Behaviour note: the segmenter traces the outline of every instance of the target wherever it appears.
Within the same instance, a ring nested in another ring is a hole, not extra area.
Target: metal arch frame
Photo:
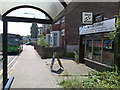
[[[3,21],[3,60],[4,58],[3,65],[3,88],[4,88],[8,80],[7,67],[7,59],[8,61],[7,54],[8,56],[7,52],[8,50],[7,43],[8,35],[7,37],[8,27],[8,21],[17,22],[33,22],[47,24],[52,24],[53,19],[52,18],[50,15],[43,10],[39,8],[32,6],[25,5],[21,6],[15,7],[9,10],[2,15],[0,15],[0,19]],[[49,19],[41,19],[29,18],[15,17],[10,17],[6,16],[7,14],[17,9],[19,9],[20,8],[32,8],[44,13],[47,17],[48,16]]]
[[[8,35],[7,37],[8,28],[7,30],[8,26],[8,21],[15,22],[33,22],[47,24],[52,24],[53,22],[53,20],[51,16],[43,10],[37,7],[27,5],[24,5],[20,6],[14,7],[6,12],[2,15],[0,15],[0,20],[4,21],[3,22],[3,60],[4,58],[3,65],[3,88],[4,88],[8,80],[7,67],[7,49],[8,51],[7,43]],[[17,9],[19,9],[20,8],[32,8],[44,13],[47,17],[48,15],[49,20],[47,19],[41,19],[29,18],[15,17],[10,17],[6,16],[7,14]],[[64,0],[62,1],[64,2],[60,2],[63,6],[65,9],[67,6],[67,5],[64,1]]]
[[[63,6],[65,9],[67,6],[67,5],[65,1],[63,0],[59,0],[59,1]]]
[[[53,20],[51,16],[43,10],[37,7],[28,5],[24,5],[20,6],[14,7],[9,10],[2,15],[2,21],[7,20],[5,21],[16,22],[25,22],[29,23],[34,22],[44,24],[52,24]],[[31,8],[39,11],[45,14],[49,19],[44,19],[32,18],[18,17],[14,17],[8,16],[6,15],[13,11],[21,8]]]
[[[14,7],[3,14],[2,17],[4,17],[11,12],[18,9],[23,8],[30,8],[35,9],[43,13],[47,16],[49,16],[47,17],[51,20],[54,20],[52,18],[48,13],[41,9],[37,7],[29,5],[19,5],[21,6]]]

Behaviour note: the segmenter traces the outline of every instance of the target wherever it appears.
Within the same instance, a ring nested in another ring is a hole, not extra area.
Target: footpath
[[[82,81],[83,79],[87,79],[88,77],[88,73],[94,70],[90,68],[83,64],[77,64],[74,60],[70,59],[60,59],[61,62],[64,68],[64,70],[61,70],[59,65],[57,59],[55,59],[52,72],[51,71],[50,67],[52,59],[53,58],[45,59],[41,59],[37,52],[35,51],[33,46],[27,45],[29,46],[26,46],[22,53],[21,53],[17,59],[15,64],[9,73],[9,77],[12,76],[15,78],[12,84],[11,88],[62,88],[59,85],[60,81],[61,81],[66,78],[76,75],[80,75],[79,79]]]
[[[63,68],[64,66],[64,71],[62,68],[61,70],[57,60],[56,58],[55,61],[53,65],[53,69],[51,73],[52,73],[52,74],[56,79],[56,80],[59,84],[61,80],[62,82],[63,79],[67,79],[69,77],[76,76],[74,75],[79,75],[79,78],[81,82],[83,79],[87,79],[88,78],[88,74],[92,71],[94,71],[94,70],[88,67],[84,64],[79,63],[81,64],[79,64],[74,61],[74,59],[66,59],[60,58],[60,60],[62,64]],[[44,61],[46,65],[49,69],[51,71],[50,69],[52,58],[48,58],[50,59],[43,59],[43,61]]]
[[[59,86],[55,78],[52,74],[48,68],[45,64],[43,60],[40,57],[36,51],[35,51],[33,46],[28,46],[30,45],[26,46],[24,50],[19,57],[18,57],[16,62],[12,69],[9,73],[9,77],[12,76],[14,77],[14,80],[11,86],[11,88],[58,88]]]

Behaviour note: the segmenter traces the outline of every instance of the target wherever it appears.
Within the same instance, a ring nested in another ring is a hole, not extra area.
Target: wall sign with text
[[[115,18],[107,20],[101,22],[95,23],[92,25],[88,25],[80,27],[79,28],[79,35],[83,35],[95,33],[105,32],[114,31],[115,29]]]
[[[90,12],[82,12],[82,24],[92,24],[93,22],[93,14]]]

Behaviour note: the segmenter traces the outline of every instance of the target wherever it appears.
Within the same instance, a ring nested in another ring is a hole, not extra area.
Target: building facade
[[[113,66],[115,61],[114,60],[114,46],[113,42],[109,39],[109,35],[107,34],[111,31],[106,31],[104,29],[100,29],[105,31],[104,32],[97,32],[93,34],[89,33],[85,34],[86,35],[79,34],[79,28],[82,27],[87,26],[84,24],[82,24],[82,12],[91,12],[94,16],[97,15],[102,12],[104,17],[103,20],[107,20],[104,22],[109,22],[105,25],[107,26],[111,26],[110,22],[106,19],[112,18],[116,15],[118,15],[119,2],[81,2],[77,7],[73,9],[58,21],[56,24],[52,25],[52,29],[50,33],[50,36],[54,38],[51,39],[51,43],[53,46],[62,47],[66,47],[66,53],[73,53],[73,51],[77,51],[79,54],[80,63],[81,62],[86,62],[87,65],[95,67],[99,67],[100,70],[101,66],[105,67],[107,64],[108,68],[109,66]],[[92,29],[95,31],[98,29]],[[55,43],[54,41],[58,42],[60,43]],[[114,20],[112,23],[115,24]],[[93,60],[94,62],[96,64],[93,64]],[[103,23],[102,20],[101,22]],[[100,55],[97,55],[98,54]],[[86,58],[88,59],[85,59]]]

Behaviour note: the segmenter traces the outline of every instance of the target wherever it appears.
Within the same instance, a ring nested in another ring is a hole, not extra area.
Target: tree
[[[31,32],[31,38],[37,38],[38,34],[38,27],[36,23],[32,23],[31,30],[30,34]]]
[[[111,39],[113,39],[115,44],[114,43],[115,47],[114,49],[116,50],[114,50],[115,58],[115,65],[117,65],[117,66],[120,70],[120,9],[119,11],[119,15],[115,17],[117,18],[117,20],[116,24],[115,22],[116,30],[114,32],[108,33],[111,35]]]

